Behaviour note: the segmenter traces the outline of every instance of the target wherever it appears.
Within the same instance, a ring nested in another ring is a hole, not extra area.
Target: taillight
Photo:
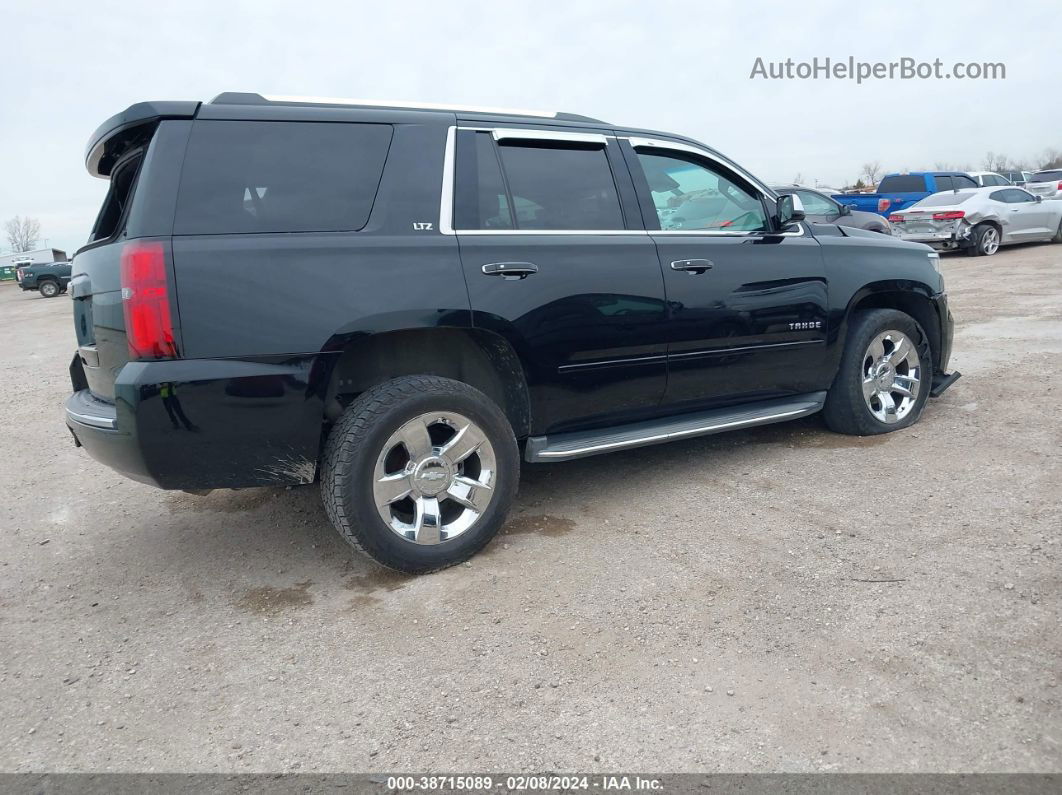
[[[881,198],[878,202],[878,212],[882,213],[888,209],[891,204],[891,200],[887,198]]]
[[[935,213],[932,215],[933,220],[954,220],[963,218],[965,214],[964,211],[946,211]]]
[[[902,214],[894,213],[889,215],[887,220],[890,222],[902,222],[906,220]]]
[[[1059,181],[1056,189],[1062,191],[1062,181]]]
[[[162,243],[154,241],[132,241],[122,249],[120,270],[121,290],[129,354],[132,359],[174,358],[177,354],[172,324],[166,273],[166,257]]]

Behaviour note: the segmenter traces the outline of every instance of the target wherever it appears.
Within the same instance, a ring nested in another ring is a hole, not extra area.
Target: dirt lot
[[[0,285],[0,472],[4,493],[0,516],[0,770],[160,771],[523,770],[1062,771],[1060,411],[1062,396],[1062,245],[1006,249],[991,259],[943,258],[958,329],[953,365],[965,375],[910,431],[868,440],[831,435],[815,419],[552,466],[525,466],[519,499],[505,533],[470,564],[416,580],[388,574],[354,555],[328,524],[315,488],[216,492],[206,497],[162,492],[125,480],[75,450],[60,417],[74,344],[67,298],[47,300]]]

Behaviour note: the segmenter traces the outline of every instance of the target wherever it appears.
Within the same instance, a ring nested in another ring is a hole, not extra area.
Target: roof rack
[[[394,100],[375,100],[289,95],[262,95],[257,93],[233,92],[224,92],[212,99],[209,104],[238,104],[335,105],[351,107],[384,108],[472,113],[497,116],[521,116],[569,121],[588,122],[606,124],[600,120],[582,115],[562,112],[490,107],[443,103],[431,103]]]

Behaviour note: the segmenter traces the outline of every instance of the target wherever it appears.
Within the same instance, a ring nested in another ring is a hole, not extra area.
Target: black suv
[[[521,462],[557,461],[822,413],[830,429],[847,434],[878,434],[907,427],[959,374],[946,375],[953,331],[937,257],[928,247],[845,227],[806,224],[798,199],[778,196],[736,163],[697,142],[671,134],[622,128],[582,116],[490,110],[422,108],[228,93],[208,102],[137,103],[99,128],[87,148],[87,168],[111,184],[89,241],[76,255],[71,289],[78,346],[65,416],[75,438],[93,457],[137,480],[168,489],[201,490],[320,482],[327,512],[345,539],[383,564],[407,572],[428,572],[469,558],[498,532],[516,491]]]

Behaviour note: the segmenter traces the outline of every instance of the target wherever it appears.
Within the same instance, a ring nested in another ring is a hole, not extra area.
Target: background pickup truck
[[[43,297],[49,298],[54,297],[66,291],[71,278],[71,262],[51,262],[27,264],[18,266],[16,270],[16,279],[22,290],[38,290]]]
[[[889,174],[884,177],[878,186],[877,192],[869,194],[833,194],[832,198],[859,211],[872,212],[887,216],[891,212],[902,210],[934,193],[962,188],[976,188],[980,186],[965,172],[917,172]]]

